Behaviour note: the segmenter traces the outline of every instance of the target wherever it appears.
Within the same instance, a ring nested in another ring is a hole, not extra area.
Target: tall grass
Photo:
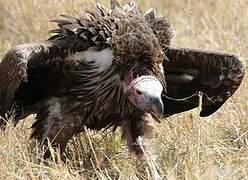
[[[199,118],[198,109],[167,118],[157,127],[157,142],[156,153],[159,172],[162,176],[171,179],[248,179],[248,102],[247,75],[240,88],[230,100],[215,114],[206,118]],[[67,162],[57,161],[44,162],[39,158],[43,155],[29,138],[33,118],[32,116],[21,122],[15,129],[9,124],[5,132],[0,132],[0,179],[148,179],[147,166],[141,163],[136,157],[128,152],[126,147],[121,142],[119,131],[113,133],[108,131],[103,133],[87,131],[74,138],[70,143],[67,149]],[[136,0],[137,4],[144,10],[153,7],[158,10],[159,14],[168,17],[177,34],[171,43],[175,46],[208,49],[226,51],[240,55],[245,65],[248,54],[248,2],[244,0],[174,0]],[[0,54],[1,58],[10,47],[20,43],[45,40],[48,32],[54,25],[48,21],[62,14],[74,14],[75,10],[80,10],[79,6],[85,6],[88,1],[72,0],[0,0]],[[107,5],[107,0],[102,3]]]

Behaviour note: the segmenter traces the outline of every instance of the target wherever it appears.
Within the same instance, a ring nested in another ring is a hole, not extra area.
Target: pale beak
[[[151,105],[150,109],[148,106],[147,109],[149,110],[160,116],[163,116],[164,112],[164,106],[162,101],[161,96],[157,97],[149,97],[151,98],[150,102],[151,100]]]
[[[164,112],[164,107],[161,96],[163,89],[163,87],[161,83],[156,77],[152,76],[140,76],[131,82],[129,86],[130,95],[129,98],[131,102],[141,109],[145,111],[154,113],[158,116],[162,116]]]

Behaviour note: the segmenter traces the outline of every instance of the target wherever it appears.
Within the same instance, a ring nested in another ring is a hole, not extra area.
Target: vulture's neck
[[[102,50],[97,50],[92,48],[81,52],[77,52],[67,58],[72,58],[76,62],[81,62],[85,63],[87,67],[83,70],[84,66],[79,71],[79,76],[81,82],[80,87],[76,89],[78,97],[80,97],[81,106],[97,114],[104,114],[111,112],[116,115],[123,117],[132,112],[134,107],[128,99],[126,91],[127,87],[126,83],[123,83],[121,80],[120,74],[117,68],[113,63],[113,52],[111,48],[107,48]]]

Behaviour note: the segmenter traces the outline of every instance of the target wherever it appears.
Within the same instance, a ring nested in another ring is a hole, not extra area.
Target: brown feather
[[[244,76],[244,68],[239,57],[230,54],[199,50],[180,48],[175,48],[171,47],[164,51],[170,61],[164,63],[164,68],[167,85],[167,95],[173,98],[185,98],[199,91],[203,92],[202,113],[201,111],[200,116],[208,116],[216,111],[225,103],[227,99],[231,97],[240,85]],[[164,103],[169,106],[166,110],[168,115],[191,109],[199,106],[199,97],[193,97],[181,102],[174,101],[164,98]],[[190,79],[186,78],[190,76]]]

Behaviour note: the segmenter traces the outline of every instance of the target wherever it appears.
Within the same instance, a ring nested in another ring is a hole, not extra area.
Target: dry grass
[[[168,118],[157,128],[157,164],[161,175],[170,179],[248,179],[248,101],[247,76],[246,76],[239,91],[215,114],[207,118],[198,118],[198,109]],[[90,132],[80,135],[71,142],[67,150],[67,163],[57,162],[40,162],[41,153],[31,145],[29,138],[32,116],[13,129],[10,124],[5,132],[0,132],[0,179],[131,179],[147,179],[147,170],[145,165],[141,164],[134,156],[127,152],[126,148],[121,142],[119,133],[106,132],[102,133]],[[176,36],[173,41],[173,45],[178,46],[197,48],[202,48],[232,52],[241,56],[246,60],[248,55],[248,0],[242,0],[182,0],[137,0],[137,4],[141,5],[142,9],[146,9],[152,6],[162,14],[168,17],[176,31]],[[53,25],[47,21],[63,13],[72,14],[79,4],[85,4],[85,1],[73,0],[0,0],[0,56],[3,56],[4,52],[12,46],[19,43],[44,40],[47,36],[47,32]]]

